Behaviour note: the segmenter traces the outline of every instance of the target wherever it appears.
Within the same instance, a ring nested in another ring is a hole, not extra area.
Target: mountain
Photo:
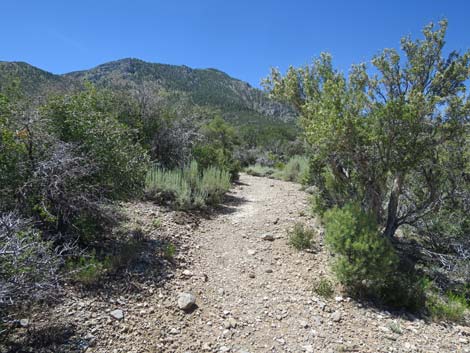
[[[0,61],[0,92],[3,92],[11,86],[14,81],[18,81],[18,83],[22,93],[26,96],[32,98],[37,98],[44,97],[53,93],[62,93],[77,89],[80,85],[76,81],[64,76],[52,74],[52,73],[42,70],[24,62],[4,62]]]
[[[269,99],[264,92],[251,86],[247,83],[231,77],[224,72],[214,69],[194,69],[184,66],[150,63],[137,59],[128,58],[103,64],[88,70],[73,72],[61,75],[56,75],[42,70],[22,62],[0,62],[0,92],[2,88],[2,83],[13,77],[18,78],[20,86],[26,95],[36,97],[44,97],[51,93],[68,92],[81,88],[85,81],[90,81],[98,87],[104,87],[117,90],[129,90],[144,85],[151,86],[153,94],[158,94],[162,92],[170,93],[174,100],[184,101],[188,104],[217,110],[228,120],[234,121],[247,122],[255,120],[271,120],[275,122],[292,122],[295,118],[294,111],[287,106]]]

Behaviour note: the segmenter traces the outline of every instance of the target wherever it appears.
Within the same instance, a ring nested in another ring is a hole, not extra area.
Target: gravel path
[[[178,314],[178,320],[164,321],[171,340],[159,348],[166,352],[336,352],[403,352],[407,351],[432,352],[468,352],[470,331],[464,327],[429,324],[410,316],[398,317],[386,312],[364,307],[348,298],[342,298],[338,291],[332,299],[326,300],[315,295],[312,290],[313,280],[326,276],[328,255],[321,245],[321,239],[316,240],[321,250],[317,253],[308,253],[295,251],[287,245],[287,231],[296,222],[308,223],[317,228],[315,221],[303,216],[308,207],[308,197],[297,184],[242,175],[241,184],[233,190],[234,206],[227,206],[225,213],[213,220],[203,222],[194,235],[197,249],[190,270],[194,276],[177,285],[174,290],[193,292],[197,297],[198,309],[190,314]],[[265,234],[273,235],[275,241],[263,240]]]
[[[363,305],[342,295],[339,287],[331,299],[321,298],[312,291],[314,281],[328,276],[329,255],[322,245],[320,228],[314,219],[308,218],[308,195],[301,190],[298,184],[243,175],[238,186],[234,187],[220,213],[201,220],[184,213],[165,211],[151,203],[127,204],[129,215],[155,241],[164,237],[172,239],[179,249],[173,265],[150,252],[141,259],[147,267],[157,258],[159,265],[154,267],[156,274],[139,276],[139,272],[131,272],[113,282],[106,280],[104,289],[94,293],[78,293],[72,286],[61,305],[32,317],[33,324],[38,326],[59,323],[61,327],[70,327],[71,333],[64,332],[66,343],[39,352],[147,353],[168,352],[230,352],[237,353],[284,352],[470,352],[470,328],[442,323],[427,323],[408,314],[398,315]],[[287,245],[287,232],[298,221],[317,229],[316,252],[298,252]],[[196,298],[197,307],[189,313],[179,310],[177,303],[181,292],[192,293]],[[155,226],[155,218],[161,219],[161,225]]]

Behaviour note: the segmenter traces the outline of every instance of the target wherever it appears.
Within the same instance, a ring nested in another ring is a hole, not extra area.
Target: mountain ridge
[[[256,118],[288,122],[295,120],[295,115],[292,109],[284,104],[271,100],[264,92],[244,81],[233,77],[222,71],[215,68],[200,69],[187,66],[146,62],[137,58],[125,58],[104,63],[89,69],[60,74],[55,74],[39,68],[24,62],[16,62],[0,61],[0,91],[4,88],[1,83],[15,77],[19,79],[22,90],[28,95],[35,97],[45,97],[52,93],[67,93],[80,89],[85,81],[89,81],[98,87],[109,88],[115,90],[128,90],[134,87],[145,84],[151,84],[155,93],[159,90],[172,92],[181,97],[187,98],[194,105],[213,108],[220,110],[223,116],[229,120],[236,120],[243,115],[243,120]]]

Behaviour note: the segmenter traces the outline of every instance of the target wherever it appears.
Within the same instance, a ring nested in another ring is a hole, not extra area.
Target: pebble
[[[331,316],[332,321],[337,322],[341,321],[342,316],[340,311],[335,311]]]

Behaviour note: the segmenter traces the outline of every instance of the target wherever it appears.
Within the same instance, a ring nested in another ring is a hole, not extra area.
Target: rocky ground
[[[328,276],[328,255],[322,244],[321,231],[315,220],[307,216],[308,198],[297,184],[244,175],[217,214],[204,218],[176,212],[167,212],[150,203],[126,205],[136,222],[150,237],[141,258],[141,265],[151,269],[130,271],[94,291],[78,291],[74,286],[67,290],[63,302],[49,311],[33,313],[23,330],[50,332],[49,341],[41,337],[42,351],[59,352],[133,353],[142,352],[422,352],[470,352],[470,328],[442,323],[429,323],[405,313],[392,313],[362,304],[348,298],[337,288],[331,299],[322,298],[312,291],[314,281]],[[318,230],[315,252],[298,252],[287,244],[287,232],[296,222],[306,223]],[[164,260],[152,244],[161,242],[163,237],[176,245],[177,253],[174,259]],[[192,294],[197,304],[185,312],[182,308],[194,299],[189,295],[181,297],[181,293]],[[37,333],[29,335],[31,341]]]

